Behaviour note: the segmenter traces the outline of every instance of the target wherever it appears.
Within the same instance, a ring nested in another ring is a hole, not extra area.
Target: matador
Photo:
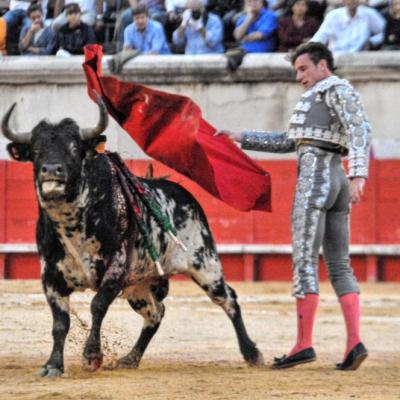
[[[368,355],[367,350],[360,338],[360,318],[359,289],[349,261],[349,220],[350,204],[359,202],[368,176],[369,158],[370,125],[358,95],[349,82],[334,75],[333,54],[323,44],[310,42],[299,46],[290,57],[298,81],[306,89],[294,109],[287,132],[279,133],[264,131],[247,131],[240,132],[220,131],[241,144],[242,149],[280,153],[297,152],[298,160],[298,173],[292,213],[292,236],[293,294],[296,298],[297,320],[297,341],[289,355],[274,359],[273,368],[287,368],[316,360],[316,354],[312,344],[313,327],[319,299],[318,259],[321,246],[331,282],[341,305],[347,329],[347,343],[343,361],[335,366],[340,370],[356,370]],[[342,164],[342,156],[348,156],[348,172],[347,177]]]

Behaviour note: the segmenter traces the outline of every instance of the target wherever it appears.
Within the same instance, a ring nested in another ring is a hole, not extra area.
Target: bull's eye
[[[78,154],[78,148],[76,146],[72,146],[71,149],[71,154],[74,156]]]

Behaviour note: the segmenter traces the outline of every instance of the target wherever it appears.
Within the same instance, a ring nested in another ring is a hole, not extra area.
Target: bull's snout
[[[40,171],[42,179],[43,178],[63,178],[65,174],[64,171],[62,164],[58,163],[48,163],[43,165],[42,166]]]
[[[46,200],[56,199],[61,197],[65,195],[66,184],[65,181],[66,181],[65,170],[62,164],[58,163],[46,163],[41,166],[40,171],[40,184],[42,196]]]

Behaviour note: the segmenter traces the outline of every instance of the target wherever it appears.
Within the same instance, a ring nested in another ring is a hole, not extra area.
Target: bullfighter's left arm
[[[327,99],[334,111],[337,115],[344,129],[344,134],[348,135],[348,150],[349,170],[348,177],[351,178],[359,177],[368,178],[370,137],[371,127],[358,95],[351,86],[343,85],[335,87],[329,91]]]

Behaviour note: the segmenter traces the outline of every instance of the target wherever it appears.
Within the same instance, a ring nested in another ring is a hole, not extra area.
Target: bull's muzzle
[[[46,163],[41,166],[39,176],[39,180],[42,194],[45,198],[50,199],[58,198],[64,196],[66,187],[66,180],[65,171],[63,165],[59,163]]]

